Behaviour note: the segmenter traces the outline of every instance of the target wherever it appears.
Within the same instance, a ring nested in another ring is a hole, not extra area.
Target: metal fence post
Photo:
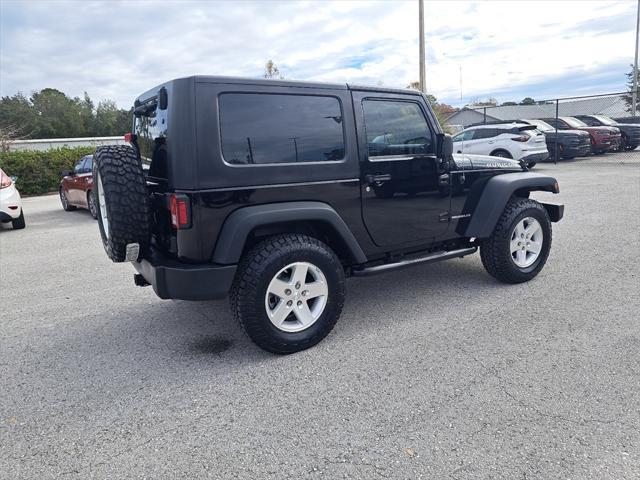
[[[557,165],[559,153],[558,144],[558,128],[559,106],[559,99],[556,99],[555,124],[555,144],[554,151],[555,149],[554,160],[554,164],[556,164]]]

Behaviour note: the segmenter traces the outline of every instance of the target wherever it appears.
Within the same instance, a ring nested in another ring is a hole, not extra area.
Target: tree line
[[[132,110],[119,109],[113,100],[101,100],[96,106],[85,91],[83,98],[68,96],[59,90],[52,88],[44,88],[28,97],[21,93],[10,96],[5,96],[0,99],[0,135],[4,138],[22,139],[87,137],[123,135],[131,129]]]

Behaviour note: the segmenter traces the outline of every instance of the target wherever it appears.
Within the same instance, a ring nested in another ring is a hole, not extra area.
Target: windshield
[[[540,130],[543,131],[551,131],[556,129],[549,124],[541,120],[535,120],[525,120],[535,126]]]
[[[594,115],[593,117],[600,121],[602,124],[606,125],[613,126],[618,124],[619,123],[609,117],[601,115]]]
[[[587,124],[573,117],[561,117],[561,119],[565,121],[568,125],[575,128],[585,127],[588,125]]]

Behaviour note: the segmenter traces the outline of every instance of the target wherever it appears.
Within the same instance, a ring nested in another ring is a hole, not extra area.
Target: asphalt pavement
[[[347,282],[346,306],[334,332],[315,348],[290,356],[275,356],[255,348],[232,318],[226,301],[196,303],[159,300],[150,288],[134,287],[132,266],[111,263],[102,248],[96,223],[86,211],[63,212],[56,195],[24,199],[27,228],[18,232],[3,226],[0,236],[0,478],[97,478],[378,479],[639,479],[640,470],[640,162],[622,162],[613,156],[539,165],[535,170],[557,175],[562,194],[536,194],[566,203],[565,219],[554,227],[553,247],[547,266],[533,282],[514,286],[497,283],[484,271],[478,255]]]

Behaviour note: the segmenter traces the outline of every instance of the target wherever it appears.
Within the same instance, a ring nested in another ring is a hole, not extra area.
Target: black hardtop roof
[[[395,93],[409,95],[423,95],[420,91],[411,89],[389,88],[377,86],[370,86],[354,85],[346,83],[331,83],[307,81],[276,79],[222,76],[194,75],[195,76],[177,78],[163,83],[149,90],[138,97],[141,101],[155,95],[161,87],[175,82],[192,80],[196,83],[207,83],[230,84],[292,87],[322,89],[371,91],[386,93]]]

